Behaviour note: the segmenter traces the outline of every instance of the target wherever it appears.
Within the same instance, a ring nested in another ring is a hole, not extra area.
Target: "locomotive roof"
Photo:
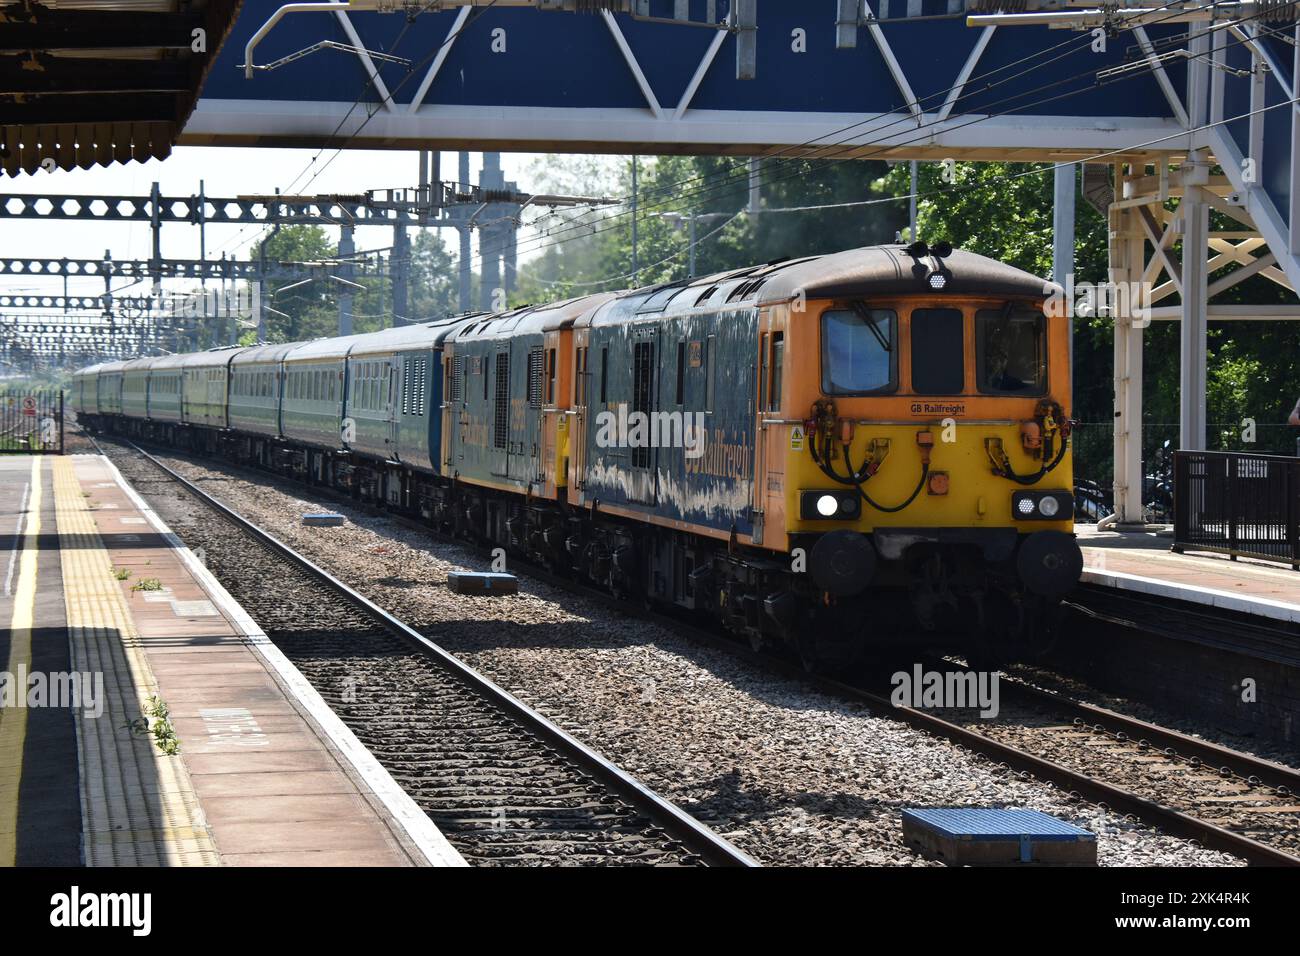
[[[937,272],[945,277],[941,294],[1044,298],[1055,288],[1036,275],[974,253],[956,250],[941,259],[930,256],[913,258],[901,244],[857,248],[836,253],[779,261],[626,292],[587,317],[586,324],[609,324],[632,320],[637,316],[658,317],[695,311],[715,311],[721,306],[742,308],[787,302],[801,294],[810,298],[853,298],[906,293],[935,293],[929,284],[930,274]]]
[[[928,279],[934,273],[942,274],[945,281],[941,291],[945,295],[987,295],[995,297],[1027,297],[1046,298],[1054,287],[1038,276],[975,253],[955,249],[943,259],[931,256],[912,257],[901,244],[860,248],[777,267],[756,291],[755,304],[783,302],[802,294],[808,297],[839,298],[937,291],[931,289]]]
[[[480,315],[455,333],[454,340],[461,341],[490,339],[521,334],[537,334],[573,326],[586,313],[616,297],[620,293],[600,292],[577,297],[551,304],[527,306],[495,315]]]
[[[902,243],[867,247],[737,269],[697,278],[617,293],[601,292],[546,305],[528,306],[501,313],[473,313],[371,333],[233,350],[225,349],[156,358],[151,368],[249,362],[340,360],[350,354],[372,354],[406,347],[431,348],[447,338],[466,341],[548,331],[573,326],[600,325],[698,311],[716,312],[720,306],[742,308],[787,302],[800,295],[812,298],[855,298],[912,293],[1042,299],[1058,288],[1035,275],[972,252],[953,250],[947,257],[912,256]],[[89,367],[82,372],[100,374],[118,372],[129,363],[118,361]],[[935,272],[945,277],[942,290],[932,289],[929,280]]]

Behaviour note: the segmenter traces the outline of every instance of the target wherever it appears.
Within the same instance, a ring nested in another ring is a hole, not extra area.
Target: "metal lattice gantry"
[[[48,219],[75,222],[142,222],[151,226],[153,256],[147,260],[115,260],[107,251],[103,259],[0,258],[0,277],[63,280],[63,294],[26,292],[0,295],[0,310],[62,310],[66,315],[29,316],[29,322],[10,321],[0,328],[27,354],[51,352],[32,338],[46,336],[54,343],[53,352],[67,355],[70,342],[91,341],[116,354],[143,347],[196,345],[200,330],[192,315],[181,321],[166,311],[160,282],[178,278],[255,284],[258,290],[257,336],[264,337],[268,312],[275,310],[261,290],[271,280],[309,281],[321,279],[338,283],[339,334],[352,333],[352,292],[357,278],[391,278],[395,322],[408,321],[411,246],[408,228],[455,228],[461,236],[461,309],[470,309],[470,241],[474,230],[480,232],[481,297],[487,308],[499,290],[507,295],[514,287],[516,235],[525,206],[555,208],[608,203],[600,198],[524,193],[503,177],[498,154],[486,153],[478,186],[469,184],[468,153],[462,153],[459,182],[442,182],[437,155],[421,150],[418,185],[408,189],[374,190],[354,195],[305,196],[272,194],[219,198],[198,194],[176,198],[163,196],[156,182],[148,196],[42,194],[0,194],[0,219]],[[331,225],[341,229],[337,257],[319,263],[282,263],[260,258],[244,261],[224,257],[214,260],[167,259],[162,253],[162,225],[185,224],[203,229],[212,224],[248,224],[274,228],[294,224]],[[393,229],[386,270],[382,255],[377,263],[356,249],[355,229],[376,226]],[[120,296],[111,291],[113,278],[148,279],[154,283],[154,296]],[[105,291],[99,295],[73,295],[68,292],[69,279],[102,278]],[[103,319],[88,331],[66,312],[100,311]],[[229,337],[239,335],[239,322],[217,314]],[[145,326],[120,321],[126,316],[148,318]]]

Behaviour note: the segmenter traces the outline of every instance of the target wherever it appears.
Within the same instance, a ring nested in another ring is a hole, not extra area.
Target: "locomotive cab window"
[[[1039,311],[1029,308],[979,310],[976,314],[976,351],[978,390],[983,394],[1040,396],[1046,392],[1046,317]]]
[[[821,315],[822,352],[822,392],[829,395],[857,395],[892,391],[896,386],[896,339],[897,315],[891,309],[829,309]]]
[[[546,391],[545,402],[547,406],[554,406],[556,402],[557,368],[557,349],[549,348],[546,353]]]
[[[911,314],[911,350],[912,392],[923,395],[949,395],[962,393],[964,389],[964,316],[959,309],[914,309]]]
[[[782,398],[782,375],[784,352],[784,337],[783,332],[774,332],[772,336],[771,353],[771,364],[768,411],[775,412],[780,410]]]

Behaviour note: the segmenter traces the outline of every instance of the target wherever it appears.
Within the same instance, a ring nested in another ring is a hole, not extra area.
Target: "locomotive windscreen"
[[[884,309],[838,310],[825,311],[822,316],[822,391],[829,395],[858,395],[892,390],[895,385],[894,345],[897,321],[896,312]]]

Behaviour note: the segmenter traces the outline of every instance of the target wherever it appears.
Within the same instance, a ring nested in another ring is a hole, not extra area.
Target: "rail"
[[[641,812],[692,853],[711,866],[755,867],[758,863],[709,828],[588,747],[498,685],[307,558],[202,489],[133,442],[123,441],[123,446],[131,449],[217,514],[309,574],[392,633],[408,642],[419,652],[525,725],[553,748]]]

